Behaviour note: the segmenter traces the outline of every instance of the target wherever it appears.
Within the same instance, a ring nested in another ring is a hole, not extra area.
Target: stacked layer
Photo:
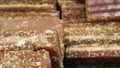
[[[37,50],[44,49],[50,52],[51,59],[53,64],[56,64],[52,66],[55,67],[55,68],[60,66],[61,58],[60,46],[58,45],[58,41],[57,36],[54,32],[50,31],[47,31],[43,34],[40,33],[40,31],[27,31],[23,32],[25,31],[14,32],[10,31],[12,32],[5,32],[1,34],[0,39],[1,40],[0,43],[0,47],[1,51],[13,51],[14,49],[14,51],[18,50],[16,51],[21,50]]]
[[[84,4],[82,0],[73,0],[75,1],[71,0],[58,0],[59,3],[61,8],[61,16],[63,20],[69,23],[77,22],[78,23],[84,21],[85,21],[85,13],[84,15],[85,11],[85,7]]]
[[[120,18],[120,10],[119,12],[120,8],[120,0],[98,0],[100,1],[92,0],[86,0],[86,14],[87,16],[89,21],[104,21],[119,20]]]
[[[120,25],[119,22],[109,22],[103,23],[105,22],[101,23],[100,22],[98,23],[86,23],[72,24],[68,24],[64,25],[66,26],[64,30],[66,35],[65,38],[65,46],[67,47],[66,50],[66,57],[69,58],[79,58],[77,59],[86,58],[96,58],[100,57],[104,58],[109,57],[120,57],[119,52],[120,44],[119,40],[120,42],[120,28],[119,30]]]
[[[53,68],[60,68],[62,64],[61,63],[62,59],[61,55],[62,56],[61,52],[63,52],[63,47],[62,47],[58,44],[60,43],[59,40],[63,40],[62,39],[63,35],[62,25],[62,21],[55,17],[57,16],[55,12],[55,15],[51,13],[52,14],[48,13],[43,14],[36,12],[38,13],[32,12],[15,12],[1,12],[0,23],[0,50],[2,51],[25,50],[37,50],[44,49],[50,52],[51,60],[52,60],[52,64]],[[60,36],[60,39],[59,38]]]
[[[35,11],[35,10],[39,11],[48,12],[55,11],[56,9],[56,0],[1,0],[0,3],[0,10],[5,10],[9,11],[13,10],[11,11],[15,10],[13,11],[19,11],[17,10],[22,11]]]
[[[50,55],[49,57],[49,52],[48,52],[44,50],[36,51],[37,52],[30,50],[23,50],[21,51],[16,51],[2,52],[0,54],[0,60],[1,58],[0,63],[0,67],[3,68],[52,68],[51,64]]]
[[[58,11],[50,12],[41,12],[37,11],[23,12],[18,12],[20,11],[16,12],[14,12],[10,11],[12,12],[7,11],[3,12],[5,11],[0,11],[0,18],[1,20],[6,18],[9,19],[19,19],[17,20],[22,19],[27,19],[28,18],[29,20],[30,16],[32,18],[33,16],[33,18],[37,17],[40,18],[45,17],[43,18],[48,18],[53,17],[51,18],[59,19],[59,12]]]

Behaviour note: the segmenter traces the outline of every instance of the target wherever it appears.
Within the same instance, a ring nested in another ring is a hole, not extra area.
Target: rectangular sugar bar
[[[20,51],[13,51],[3,52],[2,55],[0,55],[0,56],[2,59],[1,61],[0,59],[0,64],[2,68],[52,68],[51,63],[49,52],[45,50],[36,51],[28,50],[22,50]]]
[[[48,29],[52,29],[58,32],[58,33],[60,37],[59,37],[62,42],[64,34],[63,31],[63,21],[59,20],[58,15],[59,17],[59,12],[48,13],[34,12],[0,12],[0,30],[3,31],[13,31],[28,30],[38,30],[43,31]],[[8,27],[10,28],[5,28]]]
[[[65,35],[78,35],[89,34],[93,34],[106,33],[113,33],[120,32],[120,28],[118,27],[120,27],[120,23],[118,22],[102,22],[98,23],[79,23],[71,24],[73,23],[69,24],[71,23],[67,24],[69,23],[63,25],[66,27],[64,29]]]
[[[1,4],[20,4],[18,3],[23,4],[56,4],[56,0],[8,0],[10,1],[6,0],[1,0],[0,3]]]
[[[20,10],[27,11],[32,10],[33,11],[38,10],[36,11],[50,12],[56,10],[56,0],[49,0],[51,1],[47,0],[8,0],[10,1],[6,0],[1,0],[0,3],[0,10],[14,11],[18,10],[22,11]]]
[[[119,52],[120,48],[120,45],[119,47],[120,44],[103,44],[96,43],[94,44],[84,44],[72,46],[67,47],[66,52],[66,56],[67,58],[80,59],[96,58],[98,59],[101,58],[110,58],[108,59],[113,58],[120,58],[120,50]]]
[[[83,34],[79,35],[69,35],[64,38],[66,39],[78,41],[77,40],[79,41],[82,40],[88,40],[86,39],[91,40],[119,40],[120,38],[120,32],[116,33],[107,33],[93,34],[89,34],[81,35]]]
[[[89,21],[108,21],[119,20],[120,18],[120,11],[119,13],[120,5],[120,0],[96,0],[98,1],[94,0],[86,0],[86,14]]]
[[[88,44],[96,43],[105,44],[109,44],[116,43],[120,43],[119,40],[120,42],[120,32],[118,33],[104,34],[99,34],[93,35],[95,34],[90,34],[86,35],[88,34],[84,35],[72,35],[66,36],[64,42],[65,42],[65,46],[70,46],[74,45],[85,44],[83,43]]]
[[[120,42],[119,38],[120,40],[120,28],[119,30],[120,25],[119,22],[108,22],[110,23],[106,22],[108,23],[98,23],[100,24],[92,23],[81,23],[77,24],[79,23],[75,24],[65,24],[65,30],[64,28],[65,34],[65,38],[64,43],[65,41],[65,46],[76,45],[83,44],[83,43],[87,44],[98,43],[104,44],[107,43],[111,44],[112,43],[120,43],[119,40]]]
[[[15,19],[20,19],[18,18],[23,19],[29,18],[32,17],[30,18],[35,17],[41,18],[40,17],[42,18],[45,17],[50,18],[51,17],[59,19],[59,12],[58,11],[50,12],[43,12],[35,11],[23,12],[17,11],[19,12],[14,12],[10,11],[12,12],[8,11],[0,11],[0,19],[4,19],[6,18],[10,19],[8,18]]]
[[[47,31],[43,33],[40,33],[42,32],[35,30],[37,31],[33,30],[35,31],[30,30],[32,31],[20,31],[14,32],[10,31],[12,32],[7,32],[1,33],[0,38],[0,46],[1,50],[9,50],[7,51],[14,50],[26,49],[24,50],[29,49],[35,50],[43,48],[49,50],[51,52],[57,52],[58,44],[57,36],[55,32],[54,31],[50,31],[50,29],[48,33]]]

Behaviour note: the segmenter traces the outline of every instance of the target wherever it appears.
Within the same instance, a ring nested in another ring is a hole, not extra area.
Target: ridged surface
[[[76,58],[80,59],[85,58],[99,58],[97,59],[102,58],[116,58],[120,57],[119,53],[120,54],[119,48],[120,50],[120,45],[119,47],[120,44],[102,44],[102,45],[98,43],[94,44],[84,44],[71,46],[67,47],[66,52],[66,53],[67,58]]]
[[[119,22],[108,22],[110,23],[106,22],[107,23],[102,22],[98,24],[96,23],[81,23],[77,24],[79,23],[73,24],[67,24],[63,25],[65,26],[64,32],[65,30],[65,38],[64,43],[65,41],[65,46],[69,46],[83,44],[87,44],[98,43],[103,44],[108,43],[106,44],[116,43],[120,43],[119,41],[120,39],[120,28],[119,30],[120,25]]]
[[[120,42],[119,43],[120,39],[120,28],[119,30],[120,25],[119,22],[98,22],[100,23],[95,22],[93,23],[81,23],[67,24],[63,25],[65,26],[64,32],[65,30],[65,39],[64,43],[65,41],[66,51],[66,58],[71,59],[90,59],[94,58],[96,59],[103,58],[107,59],[105,58],[119,58],[120,56],[120,50],[119,52],[120,46],[119,48]]]
[[[64,31],[66,35],[80,35],[89,34],[93,34],[106,33],[113,33],[111,32],[115,33],[120,32],[120,28],[118,27],[120,27],[120,23],[118,22],[100,22],[99,25],[96,21],[96,23],[78,23],[70,24],[66,24],[64,25],[65,27]]]
[[[119,13],[120,7],[120,0],[98,0],[100,1],[92,0],[87,0],[86,3],[86,13],[88,14],[86,14],[88,18],[88,20],[93,21],[106,21],[115,20],[119,20],[120,16],[120,11]]]

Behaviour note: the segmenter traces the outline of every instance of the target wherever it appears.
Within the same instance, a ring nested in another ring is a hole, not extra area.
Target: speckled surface
[[[36,51],[28,50],[22,50],[20,51],[15,51],[3,52],[1,56],[0,57],[1,58],[2,58],[0,62],[0,63],[2,67],[3,68],[19,68],[17,67],[22,68],[29,68],[27,67],[32,68],[40,68],[38,67],[43,68],[51,68],[51,62],[49,54],[50,53],[45,50]]]

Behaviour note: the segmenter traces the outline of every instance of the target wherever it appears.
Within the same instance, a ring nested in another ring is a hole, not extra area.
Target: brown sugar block
[[[104,23],[104,22],[102,23],[98,23],[100,24],[94,23],[83,23],[69,24],[65,24],[65,30],[64,28],[65,34],[65,38],[64,43],[65,41],[65,46],[75,45],[84,44],[84,43],[86,44],[99,43],[103,44],[107,43],[111,44],[112,43],[120,43],[119,41],[120,37],[119,34],[120,36],[120,30],[119,28],[120,24],[117,22],[112,22],[106,23],[108,22]]]
[[[59,20],[59,12],[46,13],[36,12],[0,12],[0,22],[1,20],[0,27],[1,25],[0,29],[3,31],[13,31],[17,30],[15,31],[22,30],[38,30],[43,31],[48,29],[52,29],[57,31],[60,37],[60,40],[63,40],[64,33],[63,32],[63,21]],[[5,28],[8,27],[10,28]]]
[[[74,13],[75,11],[77,12],[73,14],[81,13],[82,15],[83,11],[86,11],[84,10],[85,6],[84,5],[73,3],[69,3],[67,4],[63,4],[61,7],[62,12],[66,13],[69,12],[69,13],[73,11]],[[79,11],[79,12],[78,13],[78,11]]]
[[[51,17],[59,19],[59,12],[58,11],[48,12],[42,12],[36,11],[22,12],[19,11],[17,12],[10,11],[12,12],[8,11],[0,11],[0,19],[4,19],[6,18],[10,19],[8,18],[15,19],[26,19],[32,17],[30,18],[34,17],[38,17],[39,18],[41,17],[44,18],[42,17],[49,18]]]
[[[70,46],[74,45],[85,44],[83,43],[88,44],[96,43],[105,44],[109,44],[116,43],[120,43],[119,40],[120,42],[119,38],[120,40],[120,33],[114,33],[108,34],[104,34],[100,33],[102,34],[96,34],[98,35],[93,34],[79,35],[70,35],[65,37],[65,41],[64,42],[66,43],[65,46]]]
[[[26,49],[24,50],[29,49],[30,49],[34,50],[35,48],[35,50],[41,48],[39,49],[43,48],[46,49],[50,51],[56,52],[57,50],[58,41],[57,40],[57,36],[54,31],[49,31],[49,33],[47,32],[48,33],[44,32],[46,33],[40,33],[40,31],[34,31],[36,30],[32,31],[22,31],[14,32],[10,31],[12,32],[7,32],[1,33],[0,38],[1,50],[9,50],[7,51],[12,50]]]
[[[15,50],[13,51],[18,50],[37,50],[44,49],[50,52],[51,60],[52,58],[52,63],[56,65],[53,65],[54,68],[56,67],[59,68],[60,66],[60,65],[61,60],[59,59],[63,58],[61,56],[61,52],[60,47],[58,43],[58,37],[55,32],[50,30],[47,30],[43,33],[42,33],[39,31],[26,31],[12,32],[13,31],[9,32],[5,32],[1,34],[0,39],[0,49],[3,51],[8,51]]]
[[[1,56],[2,60],[0,60],[0,66],[3,68],[10,68],[8,67],[14,68],[18,68],[16,67],[21,68],[52,68],[51,63],[49,52],[45,50],[34,51],[30,50],[22,50],[20,51],[13,51],[3,52],[3,54]]]
[[[119,8],[120,4],[120,1],[118,0],[97,0],[99,1],[93,0],[86,0],[86,14],[89,21],[108,21],[119,20],[120,18],[120,11],[119,13],[120,6]]]
[[[73,46],[71,46],[67,47],[66,52],[66,56],[67,58],[82,59],[95,58],[99,59],[100,58],[107,58],[105,59],[110,58],[108,59],[113,58],[119,58],[120,57],[120,53],[119,48],[120,50],[119,44],[102,44],[97,43],[93,44],[84,44]]]
[[[27,11],[32,10],[33,11],[37,10],[38,11],[49,12],[55,10],[56,10],[56,0],[8,0],[10,1],[6,0],[1,0],[0,3],[0,10],[4,10],[7,11],[5,10],[10,11],[17,11],[18,10],[23,11]]]
[[[75,20],[81,20],[82,21],[85,17],[84,13],[85,9],[84,11],[84,6],[83,5],[79,5],[76,4],[72,5],[68,5],[70,6],[66,5],[62,5],[62,19],[66,21],[72,20],[70,21]]]
[[[72,24],[72,23],[67,24],[69,23],[65,24],[64,25],[65,28],[64,29],[65,35],[74,35],[87,34],[91,34],[94,33],[92,34],[103,33],[110,33],[114,32],[112,33],[120,32],[120,28],[118,27],[120,27],[120,23],[118,22],[101,22],[97,23],[98,22],[94,23],[76,23]]]
[[[1,23],[0,24],[1,28],[0,26],[0,30],[1,32],[0,33],[2,49],[5,50],[10,50],[29,49],[33,49],[37,50],[41,49],[45,49],[49,51],[50,51],[51,58],[53,59],[52,61],[54,66],[52,67],[56,67],[59,68],[60,66],[61,52],[62,50],[60,49],[63,49],[60,45],[58,40],[61,40],[63,36],[63,28],[60,27],[64,27],[62,25],[62,21],[59,20],[59,19],[49,16],[51,17],[42,17],[38,15],[39,16],[28,14],[27,16],[23,15],[20,14],[20,15],[15,14],[16,16],[12,16],[12,14],[9,14],[7,18],[6,14],[5,17],[1,17],[0,20]],[[57,37],[60,36],[60,38]],[[5,40],[6,38],[7,40],[7,41]],[[12,40],[9,39],[14,39]],[[19,46],[20,43],[20,48]],[[58,65],[59,67],[56,66]],[[4,41],[4,45],[3,43]],[[30,15],[32,16],[29,16]],[[6,28],[7,27],[9,28]],[[43,32],[45,33],[42,33]]]
[[[5,30],[10,31],[12,31],[17,30],[15,31],[22,30],[37,30],[35,29],[42,31],[49,29],[52,29],[57,31],[59,36],[60,36],[59,38],[62,42],[64,34],[63,31],[63,21],[59,20],[59,12],[46,13],[36,12],[0,12],[0,21],[1,21],[0,25],[1,23],[0,27],[1,25],[0,29],[4,29],[1,31],[7,31]],[[5,28],[8,27],[10,28]]]
[[[62,17],[63,20],[69,22],[81,22],[85,20],[85,14],[84,16],[85,8],[83,4],[76,3],[71,1],[67,1],[61,5],[61,9]]]

